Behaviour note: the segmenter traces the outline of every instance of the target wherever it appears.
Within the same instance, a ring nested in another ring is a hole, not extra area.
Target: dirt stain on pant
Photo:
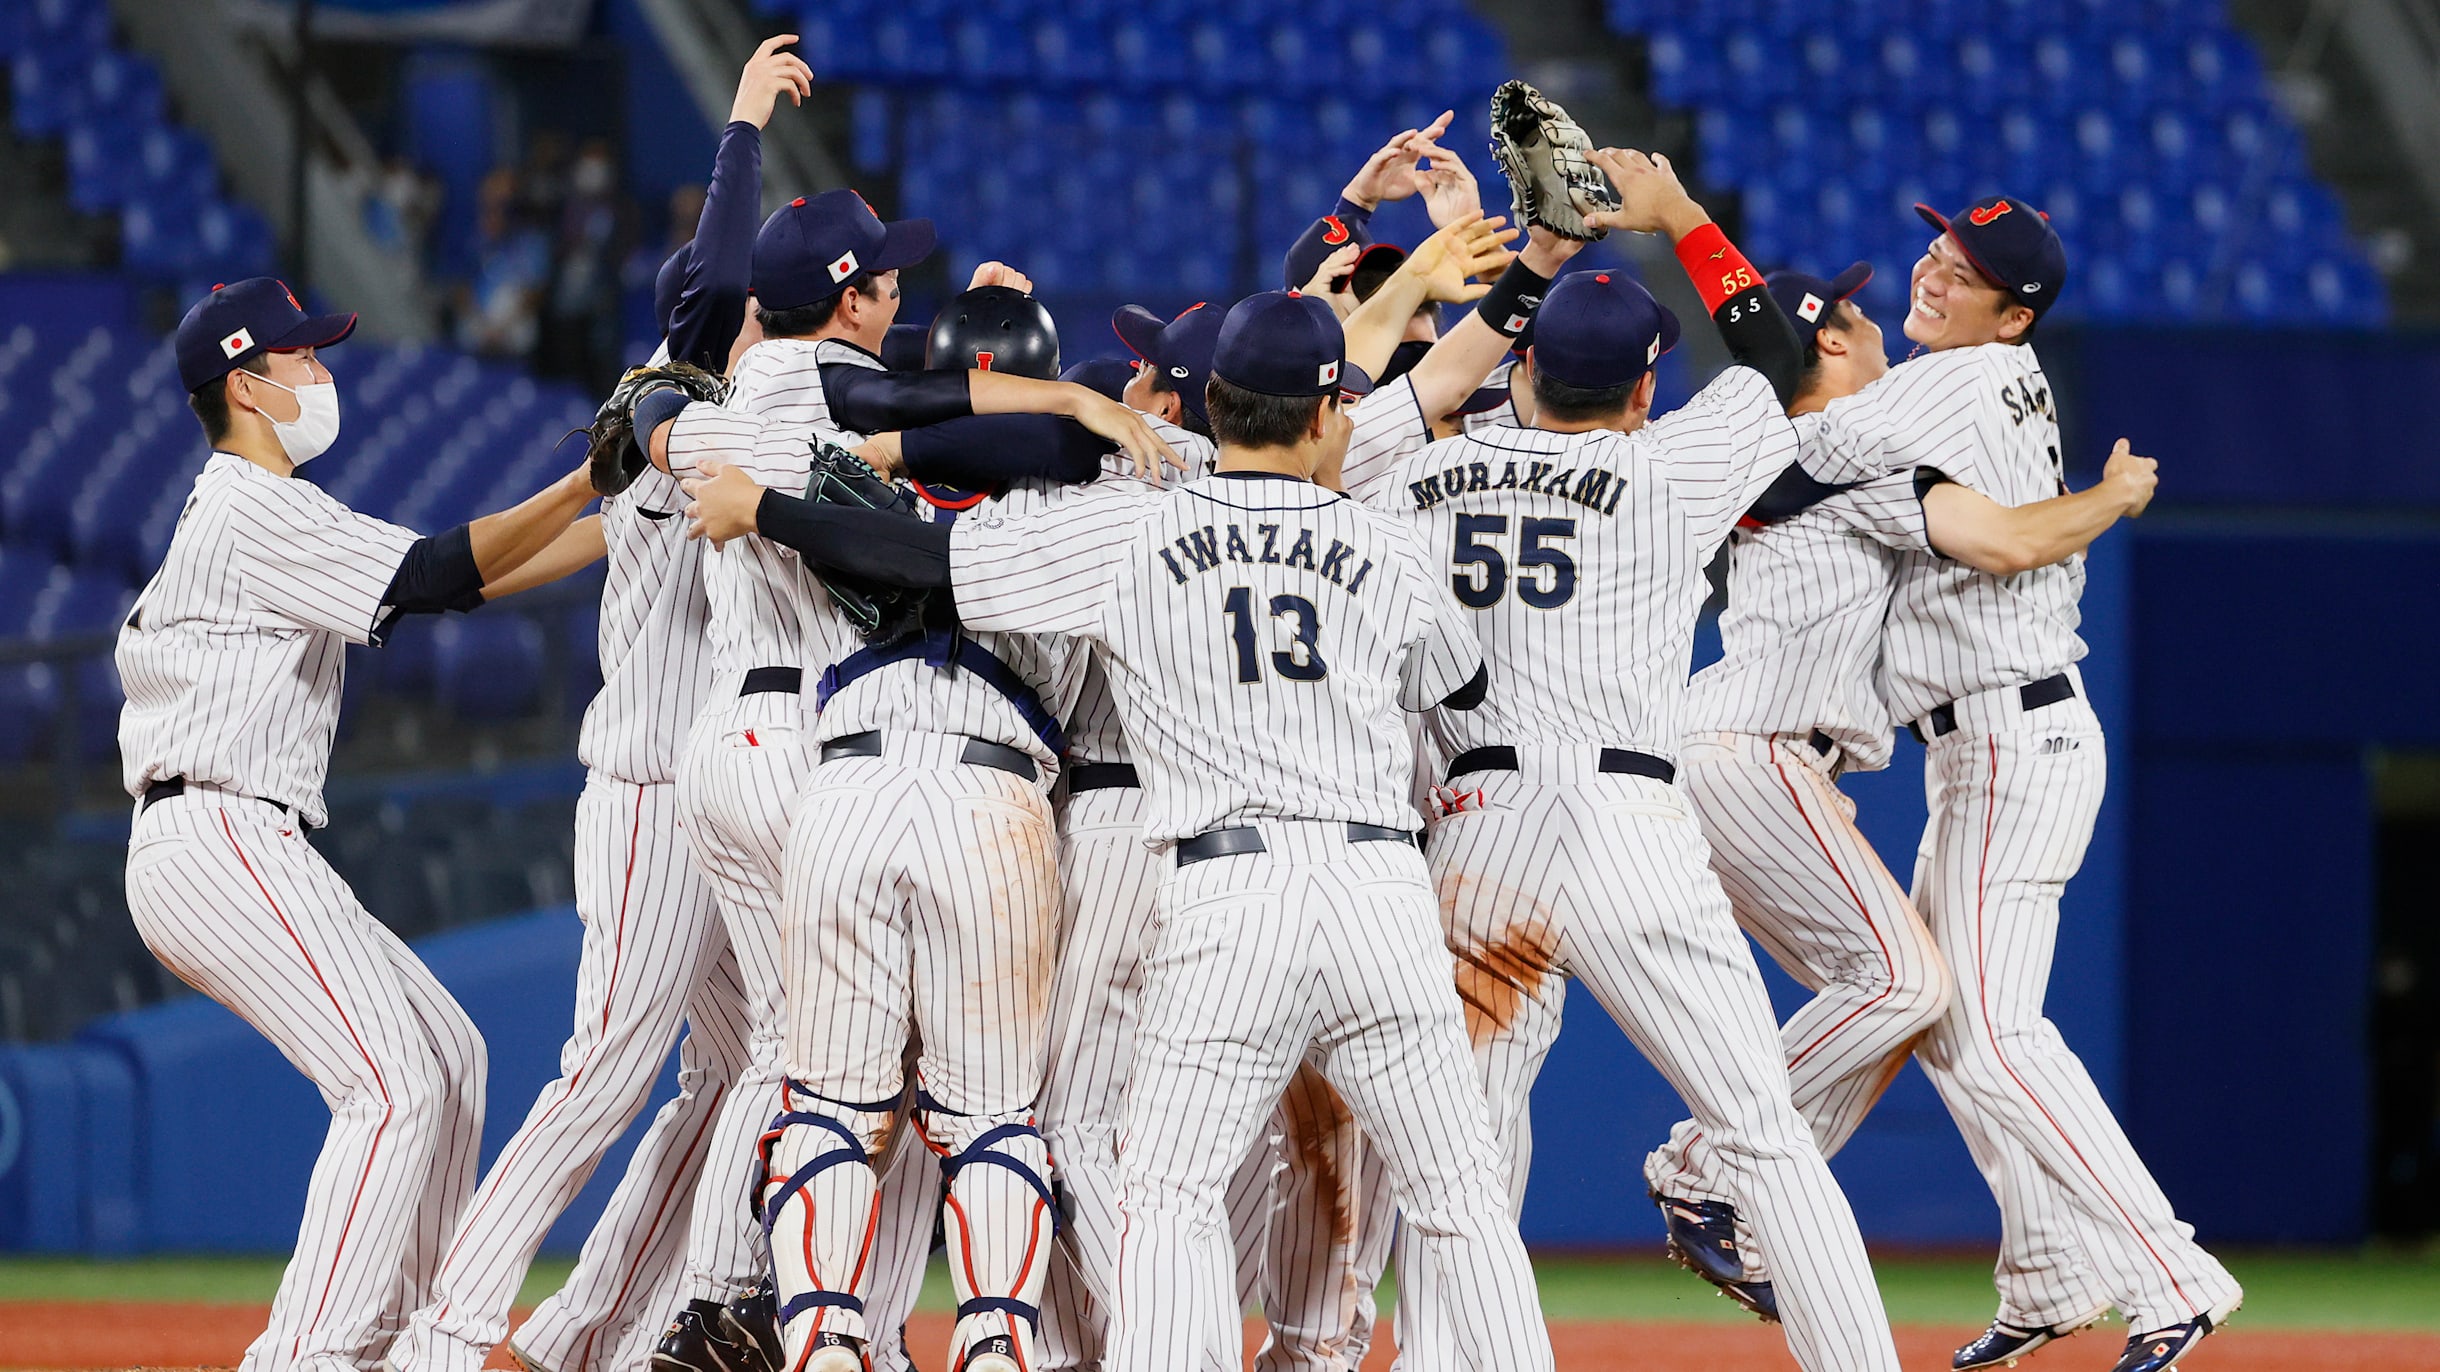
[[[1335,1242],[1349,1242],[1355,1233],[1355,1199],[1343,1156],[1353,1133],[1353,1115],[1335,1088],[1310,1061],[1300,1065],[1281,1099],[1294,1169],[1308,1176],[1317,1196],[1326,1198]]]
[[[1458,874],[1445,879],[1443,901],[1449,932],[1448,945],[1455,960],[1455,986],[1465,1008],[1469,1037],[1477,1048],[1510,1028],[1526,1000],[1539,996],[1543,982],[1558,966],[1558,936],[1543,906],[1527,894]],[[1493,917],[1486,921],[1470,917],[1487,898]],[[1488,938],[1477,938],[1459,931],[1466,927],[1491,929]],[[1461,926],[1457,913],[1470,912]]]

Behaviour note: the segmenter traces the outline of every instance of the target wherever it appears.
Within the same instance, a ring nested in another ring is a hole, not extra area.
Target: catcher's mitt
[[[854,454],[827,441],[815,440],[804,498],[811,502],[896,512],[913,519],[915,502],[911,493],[882,475]],[[867,644],[889,644],[920,630],[929,592],[872,585],[824,569],[818,574],[831,600],[858,628]]]
[[[1523,81],[1510,80],[1496,90],[1490,105],[1491,151],[1511,186],[1514,217],[1520,224],[1541,226],[1566,238],[1590,241],[1606,237],[1606,231],[1587,226],[1582,216],[1589,211],[1617,209],[1621,202],[1587,155],[1594,146],[1582,128],[1560,106]]]
[[[728,387],[723,379],[689,362],[672,362],[629,369],[601,406],[588,430],[588,461],[591,483],[598,494],[607,497],[622,493],[642,472],[650,460],[635,441],[632,416],[638,403],[653,392],[670,389],[681,390],[693,399],[717,404],[727,399]]]

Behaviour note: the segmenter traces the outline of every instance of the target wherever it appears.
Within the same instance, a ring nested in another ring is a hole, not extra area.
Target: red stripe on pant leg
[[[386,1128],[394,1113],[394,1105],[378,1068],[323,974],[239,843],[224,811],[220,816],[220,826],[235,855],[313,975],[373,1077],[384,1106],[382,1119],[375,1129],[364,1166],[350,1200],[338,1240],[313,1313],[306,1327],[317,1328],[331,1287]],[[292,1341],[291,1358],[300,1355],[302,1334]]]
[[[613,1315],[622,1307],[638,1275],[672,1202],[680,1189],[673,1177],[670,1185],[665,1188],[633,1261],[614,1298],[611,1309]],[[704,1119],[688,1147],[689,1155],[699,1150],[717,1112],[718,1103],[726,1087],[716,1087],[708,1103]],[[595,1343],[602,1331],[597,1325],[587,1336],[579,1360],[579,1366],[589,1365]]]
[[[2046,1105],[2008,1060],[2000,1045],[1988,1003],[1989,974],[1986,926],[1988,865],[1995,825],[1999,759],[1996,734],[1988,738],[1990,774],[1986,792],[1986,809],[1977,874],[1975,935],[1979,994],[1987,1042],[2005,1072],[2058,1136],[2141,1245],[2168,1278],[2179,1297],[2194,1309],[2192,1298],[2185,1293],[2174,1272],[2126,1210]]]
[[[636,784],[627,861],[614,925],[610,975],[604,991],[602,1017],[596,1040],[564,1082],[560,1096],[529,1128],[521,1128],[511,1147],[495,1162],[492,1172],[500,1173],[520,1157],[546,1123],[575,1096],[577,1085],[603,1047],[623,955],[625,919],[632,890],[644,793],[642,786]],[[458,1230],[440,1268],[446,1273],[460,1247],[474,1231],[480,1211],[472,1205],[459,1222]],[[434,1319],[446,1318],[454,1303],[444,1300]]]
[[[1788,1065],[1791,1070],[1848,1025],[1891,997],[1896,990],[1897,973],[1886,941],[1866,903],[1845,872],[1806,810],[1774,745],[1773,765],[1793,807],[1807,829],[1816,847],[1829,865],[1875,938],[1886,973],[1884,988],[1823,1032],[1789,1059]]]

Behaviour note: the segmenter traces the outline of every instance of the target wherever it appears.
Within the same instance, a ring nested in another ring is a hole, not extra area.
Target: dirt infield
[[[0,1302],[0,1367],[15,1369],[193,1368],[234,1366],[267,1317],[264,1307],[211,1304],[116,1304]],[[1562,1372],[1645,1372],[1658,1369],[1700,1369],[1704,1372],[1778,1372],[1794,1365],[1776,1331],[1759,1326],[1687,1323],[1562,1321],[1552,1326]],[[2249,1331],[2240,1323],[2185,1362],[2192,1372],[2440,1372],[2440,1333]],[[2123,1334],[2105,1327],[2024,1361],[2026,1372],[2064,1372],[2106,1365]],[[1907,1325],[1898,1331],[1902,1361],[1908,1369],[1946,1369],[1951,1349],[1976,1330]],[[944,1314],[919,1314],[909,1330],[914,1348],[926,1367],[939,1367],[952,1321]],[[1364,1364],[1365,1372],[1386,1372],[1391,1354],[1381,1347]],[[1248,1353],[1259,1338],[1259,1325],[1248,1323]],[[494,1357],[492,1368],[510,1367],[505,1357]]]

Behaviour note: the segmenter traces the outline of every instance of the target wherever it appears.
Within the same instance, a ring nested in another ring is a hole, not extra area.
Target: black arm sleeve
[[[1085,484],[1100,476],[1103,459],[1117,448],[1074,421],[1061,416],[1027,414],[971,416],[901,433],[901,464],[914,480],[975,490],[994,490],[1020,479],[1037,478],[1063,484]]]
[[[1480,666],[1472,678],[1464,685],[1440,702],[1442,707],[1458,711],[1470,711],[1480,706],[1486,698],[1489,684],[1488,669],[1486,664]]]
[[[893,372],[845,363],[824,364],[818,369],[832,424],[862,434],[917,428],[973,414],[968,373],[963,370]]]
[[[470,611],[483,603],[482,576],[472,553],[469,526],[461,525],[441,533],[422,537],[410,546],[384,596],[383,603],[409,613],[437,613],[447,610]]]
[[[930,523],[908,515],[804,500],[778,491],[765,490],[757,509],[758,534],[795,550],[817,567],[874,584],[911,589],[939,589],[949,586],[950,525]]]
[[[1754,368],[1767,379],[1783,409],[1795,398],[1803,367],[1803,348],[1784,312],[1765,287],[1759,283],[1727,298],[1712,315],[1726,346],[1737,363]]]
[[[1812,478],[1799,465],[1791,464],[1764,491],[1749,510],[1749,518],[1762,523],[1775,523],[1788,519],[1850,487],[1846,484],[1823,483]]]
[[[750,281],[752,251],[760,223],[761,131],[749,122],[731,122],[722,133],[680,296],[666,325],[669,358],[694,363],[718,375],[726,372],[730,349],[743,325]]]

